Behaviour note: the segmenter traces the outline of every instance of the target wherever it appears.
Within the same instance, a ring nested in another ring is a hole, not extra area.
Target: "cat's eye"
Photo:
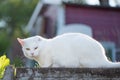
[[[36,50],[38,47],[33,48]]]
[[[30,50],[30,48],[26,48],[26,50]]]

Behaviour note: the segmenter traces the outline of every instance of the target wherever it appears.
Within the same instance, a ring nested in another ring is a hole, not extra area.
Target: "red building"
[[[84,6],[69,4],[64,5],[66,6],[65,11],[66,16],[65,17],[65,23],[67,24],[80,23],[89,25],[92,29],[93,33],[93,37],[96,39],[100,41],[110,41],[115,42],[116,46],[116,47],[120,47],[120,35],[119,37],[120,33],[120,8],[116,8],[104,7],[98,7],[88,6]]]

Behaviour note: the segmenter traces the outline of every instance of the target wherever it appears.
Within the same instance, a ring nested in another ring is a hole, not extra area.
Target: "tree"
[[[5,21],[7,24],[7,28],[9,28],[9,34],[10,38],[12,36],[16,36],[16,35],[21,33],[22,35],[23,30],[29,19],[32,14],[33,11],[38,1],[39,0],[0,0],[0,19]]]
[[[25,27],[27,24],[29,20],[29,19],[31,16],[34,9],[37,4],[38,0],[0,0],[0,22],[1,20],[6,22],[5,28],[0,28],[0,45],[1,43],[0,48],[0,55],[4,54],[5,53],[6,53],[9,48],[9,47],[12,43],[13,40],[17,38],[14,37],[25,37],[26,35],[25,30],[24,32]]]

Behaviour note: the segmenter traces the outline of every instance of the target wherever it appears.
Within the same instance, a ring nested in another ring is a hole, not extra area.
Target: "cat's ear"
[[[21,45],[22,47],[24,44],[24,43],[23,39],[17,38],[18,41]]]

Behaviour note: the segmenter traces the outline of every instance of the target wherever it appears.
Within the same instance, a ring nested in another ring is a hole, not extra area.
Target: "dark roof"
[[[63,0],[63,4],[65,5],[69,5],[74,6],[82,7],[95,8],[107,9],[111,9],[110,10],[112,9],[115,10],[120,10],[120,7],[116,7],[106,6],[95,5],[91,5],[79,3],[68,2],[64,2]]]

